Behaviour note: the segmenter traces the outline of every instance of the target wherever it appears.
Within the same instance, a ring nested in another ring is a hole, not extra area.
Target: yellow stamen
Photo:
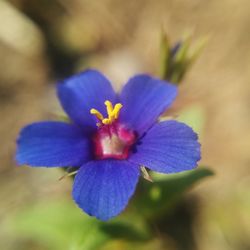
[[[122,108],[122,104],[121,103],[117,103],[119,104],[116,104],[112,112],[112,117],[114,117],[114,119],[118,119],[121,108]]]
[[[104,104],[106,105],[106,107],[108,116],[109,118],[113,110],[113,106],[111,102],[107,100],[106,100]]]
[[[90,112],[91,114],[95,115],[98,120],[102,121],[104,118],[102,114],[97,110],[95,109],[91,109]]]
[[[96,116],[96,117],[101,123],[97,122],[97,126],[100,126],[102,122],[102,124],[106,125],[111,124],[114,120],[118,119],[120,111],[122,107],[122,104],[120,103],[118,103],[113,107],[112,103],[108,100],[106,100],[104,104],[106,105],[107,112],[108,116],[107,118],[104,118],[102,114],[97,110],[96,109],[92,109],[91,108],[90,113]]]

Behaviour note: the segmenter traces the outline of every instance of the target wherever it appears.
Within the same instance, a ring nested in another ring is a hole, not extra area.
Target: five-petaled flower
[[[136,187],[140,174],[140,167],[145,166],[152,170],[163,173],[174,173],[194,169],[200,159],[200,146],[197,136],[189,126],[173,120],[158,122],[158,117],[171,105],[177,94],[177,87],[167,82],[145,75],[139,75],[132,77],[124,87],[119,95],[115,94],[109,81],[99,72],[95,70],[88,70],[71,77],[58,84],[58,96],[62,106],[71,119],[71,123],[51,121],[34,123],[23,128],[17,141],[18,147],[16,157],[18,163],[39,167],[79,167],[74,180],[72,195],[78,206],[90,215],[102,220],[107,220],[119,214],[126,206]]]

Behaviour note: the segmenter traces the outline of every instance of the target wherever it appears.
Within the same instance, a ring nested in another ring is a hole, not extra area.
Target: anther
[[[122,107],[122,105],[123,104],[119,103],[117,104],[116,104],[113,110],[112,115],[113,117],[114,115],[114,119],[117,119],[119,116],[120,111]]]
[[[98,120],[102,121],[104,118],[102,114],[97,110],[96,109],[92,109],[91,108],[90,113],[96,116]]]
[[[104,104],[106,105],[106,109],[107,109],[108,116],[110,116],[113,110],[113,106],[111,102],[107,100],[106,100]]]

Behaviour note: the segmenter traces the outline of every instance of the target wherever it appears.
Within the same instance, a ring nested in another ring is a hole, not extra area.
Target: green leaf
[[[189,55],[187,59],[188,62],[188,66],[191,66],[196,60],[198,58],[205,47],[209,39],[208,37],[202,37],[204,38],[200,38],[196,43],[195,45],[194,43],[192,50],[191,49]]]
[[[183,40],[180,47],[176,53],[173,59],[174,63],[178,64],[177,65],[182,63],[186,60],[188,52],[190,48],[190,36],[189,36],[184,40]]]
[[[170,66],[171,56],[171,49],[170,47],[168,38],[165,32],[162,32],[161,36],[160,47],[160,65],[159,70],[160,68],[160,72],[159,74],[162,79],[166,79],[168,75]]]
[[[138,225],[136,228],[136,223],[133,223],[136,221],[131,220],[133,221],[132,223],[117,221],[119,222],[114,221],[114,222],[107,223],[103,223],[99,228],[113,239],[121,239],[132,242],[136,242],[148,240],[150,238],[147,230],[140,228],[139,230]]]
[[[168,38],[164,30],[162,33],[160,47],[160,70],[159,74],[162,79],[167,80],[177,85],[180,84],[181,80],[183,79],[187,72],[199,56],[201,52],[205,46],[207,40],[206,38],[200,39],[195,43],[191,42],[191,37],[192,37],[190,33],[185,34],[183,38],[178,44],[179,44],[178,48],[175,53],[172,53],[172,48]]]
[[[199,181],[206,177],[213,175],[213,172],[207,168],[203,168],[199,167],[197,169],[180,173],[174,174],[165,175],[159,174],[153,174],[153,183],[148,182],[144,180],[140,183],[137,194],[133,201],[135,207],[139,210],[140,214],[148,218],[160,217],[162,213],[164,213],[173,207],[173,206],[178,200],[184,192],[190,188]]]

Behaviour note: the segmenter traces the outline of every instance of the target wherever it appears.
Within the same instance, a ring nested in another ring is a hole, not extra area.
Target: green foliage
[[[184,77],[188,70],[196,60],[200,54],[206,42],[206,39],[201,39],[195,44],[191,46],[190,35],[187,36],[173,47],[172,48],[170,44],[167,35],[163,32],[161,37],[160,56],[160,77],[171,82],[179,85],[181,81]]]
[[[213,175],[213,172],[207,168],[203,168],[199,167],[197,169],[180,173],[175,174],[165,175],[154,173],[152,174],[154,182],[152,183],[146,181],[142,181],[139,186],[137,194],[133,202],[135,206],[138,210],[140,214],[148,219],[159,218],[164,212],[164,214],[173,207],[175,203],[183,194],[187,190],[196,183],[206,177]]]

